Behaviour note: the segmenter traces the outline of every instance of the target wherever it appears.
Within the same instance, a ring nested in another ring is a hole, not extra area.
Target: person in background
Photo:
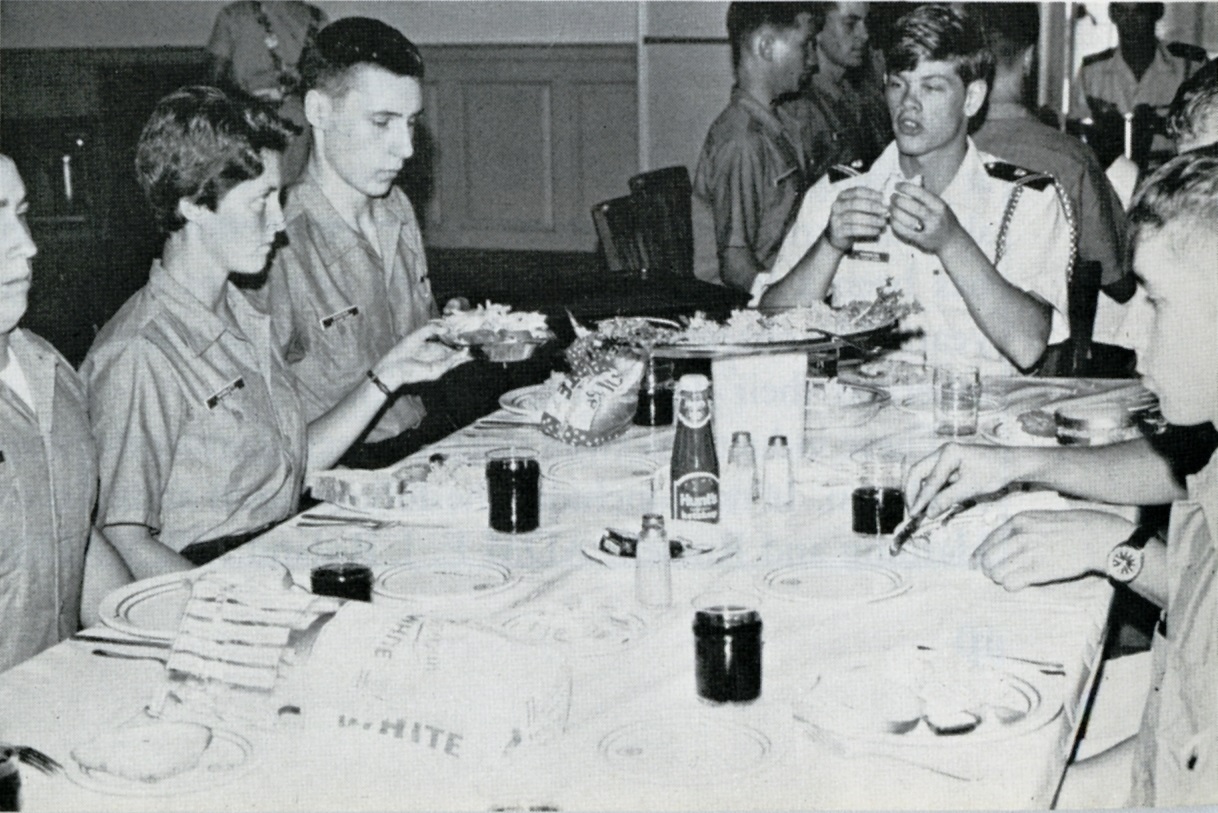
[[[75,633],[80,626],[98,623],[98,604],[107,592],[129,581],[130,575],[103,534],[90,531],[96,492],[97,462],[88,420],[84,386],[69,363],[45,340],[17,326],[27,307],[32,275],[31,260],[37,251],[26,222],[28,206],[23,180],[11,158],[0,154],[0,529],[0,615],[4,620],[4,631],[0,638],[0,673]]]
[[[351,16],[323,28],[302,60],[306,115],[312,128],[313,148],[307,172],[289,189],[285,206],[287,244],[276,251],[263,296],[309,420],[327,412],[364,378],[364,371],[404,337],[437,316],[420,229],[410,201],[394,180],[414,151],[415,130],[422,113],[423,60],[416,47],[398,31],[378,20]],[[385,408],[341,462],[356,468],[377,468],[392,464],[433,438],[424,422],[428,412],[419,391],[395,391]]]
[[[1167,118],[1167,134],[1174,140],[1177,151],[1182,153],[1218,142],[1218,58],[1209,62],[1184,82],[1180,86],[1168,109]]]
[[[879,70],[871,48],[868,24],[870,4],[865,2],[828,2],[809,4],[823,10],[824,24],[816,37],[816,71],[810,75],[797,99],[783,105],[799,120],[805,153],[815,162],[809,167],[812,180],[818,179],[832,165],[844,165],[860,169],[870,165],[892,139],[893,132],[883,94],[883,71]]]
[[[303,170],[308,157],[310,141],[304,114],[298,62],[304,50],[328,20],[320,9],[299,0],[239,0],[225,6],[217,15],[207,47],[212,63],[212,80],[218,86],[258,98],[274,106],[280,116],[300,128],[300,133],[290,135],[283,159],[283,181],[289,185]]]
[[[747,291],[758,273],[768,270],[809,182],[807,157],[801,149],[796,124],[776,102],[780,96],[797,91],[810,63],[809,52],[815,31],[812,15],[802,4],[783,2],[742,2],[730,4],[726,21],[736,82],[729,103],[709,129],[696,169],[692,193],[713,212],[720,276],[726,284]]]
[[[887,57],[886,99],[897,137],[867,171],[833,170],[810,189],[768,275],[758,275],[752,297],[763,308],[810,305],[830,296],[834,304],[873,299],[888,279],[925,309],[903,325],[922,330],[903,347],[929,363],[968,362],[991,374],[1030,370],[1041,358],[1048,343],[1066,339],[1066,286],[1073,256],[1072,227],[1052,177],[1000,161],[978,150],[967,136],[969,120],[981,110],[992,77],[993,59],[977,21],[944,5],[921,5],[898,21]]]
[[[1033,69],[1039,35],[1040,11],[1036,3],[995,3],[982,6],[980,12],[995,59],[995,75],[983,124],[971,135],[978,148],[1012,163],[1054,176],[1066,191],[1074,211],[1078,232],[1078,262],[1096,261],[1102,265],[1101,288],[1113,299],[1124,303],[1133,293],[1136,282],[1125,266],[1125,228],[1123,207],[1093,152],[1079,140],[1041,122],[1025,104],[1025,81]]]
[[[1109,4],[1108,13],[1118,32],[1118,46],[1085,57],[1073,84],[1070,118],[1092,120],[1106,130],[1120,132],[1123,127],[1123,114],[1138,113],[1140,108],[1150,114],[1149,125],[1155,133],[1150,146],[1151,153],[1170,150],[1170,145],[1161,130],[1161,116],[1182,82],[1208,60],[1204,49],[1194,45],[1176,42],[1164,44],[1155,35],[1155,26],[1164,13],[1164,4],[1155,2],[1114,2]]]
[[[971,496],[990,493],[1012,481],[1033,481],[1088,498],[1135,505],[1174,501],[1166,542],[1156,536],[1154,527],[1139,526],[1105,511],[1031,512],[1019,514],[991,533],[972,555],[972,562],[1008,590],[1100,573],[1126,585],[1164,609],[1152,646],[1152,682],[1137,739],[1071,768],[1066,777],[1089,789],[1065,807],[1120,806],[1170,807],[1213,803],[1218,797],[1218,464],[1213,457],[1180,488],[1166,460],[1153,454],[1143,440],[1099,449],[968,449],[953,443],[912,467],[906,483],[911,513],[933,513]],[[1218,417],[1218,265],[1218,147],[1213,145],[1179,155],[1154,172],[1138,192],[1129,213],[1134,271],[1148,292],[1153,311],[1139,340],[1139,368],[1167,420],[1180,426],[1214,425]],[[1112,797],[1130,785],[1114,774],[1132,763],[1133,781],[1127,799]]]
[[[282,229],[280,154],[286,144],[286,125],[260,104],[235,100],[213,87],[187,87],[161,99],[142,132],[137,149],[136,174],[167,240],[145,287],[131,297],[98,335],[82,366],[100,462],[98,521],[134,574],[141,578],[200,565],[244,543],[295,512],[306,472],[331,467],[386,402],[388,393],[408,382],[433,379],[469,357],[427,340],[439,330],[433,325],[414,332],[379,357],[332,408],[308,421],[266,316],[229,279],[263,272],[273,242]]]

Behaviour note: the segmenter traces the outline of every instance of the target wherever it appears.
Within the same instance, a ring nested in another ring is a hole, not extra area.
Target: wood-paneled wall
[[[593,203],[626,193],[626,178],[638,171],[635,49],[625,46],[506,47],[431,47],[423,49],[428,68],[425,90],[428,123],[435,140],[435,179],[427,220],[429,243],[444,247],[593,251],[597,245],[589,213]]]

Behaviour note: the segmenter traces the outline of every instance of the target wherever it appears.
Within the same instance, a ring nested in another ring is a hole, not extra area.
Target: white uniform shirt
[[[992,263],[999,252],[1000,233],[1005,239],[995,268],[1009,282],[1049,303],[1053,308],[1050,344],[1068,338],[1067,283],[1074,250],[1071,222],[1053,185],[1027,184],[1034,176],[977,150],[970,139],[965,159],[941,197],[950,206],[961,225]],[[910,339],[904,346],[932,364],[949,361],[974,364],[986,374],[1013,374],[1019,371],[983,334],[937,256],[900,240],[887,228],[875,242],[860,242],[840,263],[830,291],[832,305],[839,306],[854,300],[872,300],[888,278],[925,309],[903,320],[902,330],[922,330],[924,335]],[[896,143],[890,144],[866,173],[834,181],[832,170],[809,190],[775,260],[771,273],[759,275],[752,288],[752,304],[756,304],[766,289],[787,274],[826,229],[833,202],[843,190],[863,185],[881,191],[890,176],[901,174]],[[1005,233],[1001,227],[1019,188]]]

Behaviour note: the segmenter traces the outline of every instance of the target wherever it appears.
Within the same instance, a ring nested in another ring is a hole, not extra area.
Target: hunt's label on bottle
[[[719,478],[713,472],[695,471],[686,474],[672,483],[672,514],[674,519],[714,522],[719,521]]]

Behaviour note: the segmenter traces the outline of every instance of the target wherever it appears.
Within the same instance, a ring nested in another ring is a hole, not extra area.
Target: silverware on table
[[[101,649],[93,649],[91,652],[92,655],[103,657],[130,660],[142,660],[155,661],[165,665],[168,663],[167,658],[151,655],[140,655],[124,653]]]
[[[54,775],[60,773],[63,769],[63,765],[39,750],[29,746],[21,746],[4,743],[0,743],[0,752],[8,756],[16,756],[19,761],[47,775]]]
[[[114,638],[81,632],[72,636],[70,640],[81,642],[140,647],[147,647],[161,649],[169,649],[171,644],[166,641],[134,640],[118,638]]]
[[[898,555],[906,542],[910,539],[920,530],[943,526],[952,518],[976,505],[977,501],[972,499],[968,499],[951,506],[933,518],[927,519],[925,512],[910,517],[905,520],[895,529],[889,545],[889,552],[892,557]]]
[[[295,521],[295,526],[309,528],[350,526],[364,528],[370,530],[380,530],[401,525],[402,521],[394,520],[385,520],[367,517],[359,517],[318,514],[303,514]]]

